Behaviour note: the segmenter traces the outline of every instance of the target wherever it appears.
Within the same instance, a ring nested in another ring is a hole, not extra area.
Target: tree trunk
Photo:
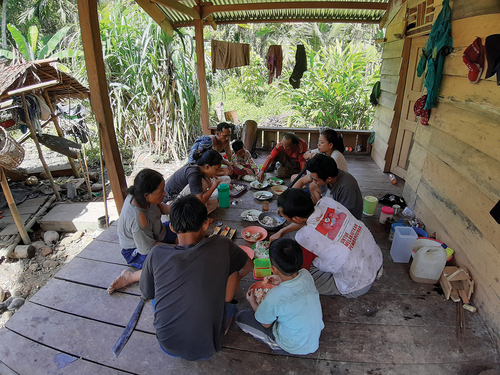
[[[3,0],[2,3],[2,9],[1,28],[1,33],[2,47],[3,49],[7,49],[7,45],[6,30],[7,29],[6,25],[7,19],[6,15],[7,11],[7,4],[8,0]]]

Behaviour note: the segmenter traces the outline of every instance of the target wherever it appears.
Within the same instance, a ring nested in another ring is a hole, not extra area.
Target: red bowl
[[[246,246],[239,246],[242,250],[246,252],[250,259],[253,259],[254,257],[254,252],[250,247]]]
[[[264,240],[267,238],[268,234],[267,230],[261,227],[257,226],[251,226],[243,229],[241,233],[242,236],[246,241],[255,243],[255,242]],[[245,235],[246,233],[250,233],[250,237],[251,236],[257,233],[259,232],[263,235],[258,239],[257,240],[250,238],[246,238]]]

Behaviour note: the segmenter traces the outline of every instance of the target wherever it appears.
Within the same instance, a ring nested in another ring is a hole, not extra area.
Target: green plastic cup
[[[375,210],[378,203],[378,199],[375,197],[371,196],[367,196],[364,198],[363,207],[363,214],[369,216],[373,216]]]

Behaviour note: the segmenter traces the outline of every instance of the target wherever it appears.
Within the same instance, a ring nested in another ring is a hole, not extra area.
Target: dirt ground
[[[9,296],[20,297],[27,301],[60,270],[63,266],[69,262],[102,232],[92,231],[69,233],[59,233],[60,237],[56,243],[48,245],[44,241],[44,232],[36,228],[30,236],[36,249],[35,256],[31,259],[9,259],[0,264],[0,298],[0,302],[6,301]],[[128,186],[132,185],[134,176],[143,168],[151,168],[157,170],[167,178],[186,161],[163,163],[156,163],[151,155],[143,150],[135,153],[132,172],[127,178]],[[0,303],[0,328],[5,326],[5,324],[20,306],[12,310],[7,309],[6,303]],[[82,190],[76,199],[81,200],[86,190]],[[107,181],[107,191],[111,192],[108,185],[110,181]],[[17,306],[21,303],[17,298]],[[63,195],[63,200],[67,198]]]

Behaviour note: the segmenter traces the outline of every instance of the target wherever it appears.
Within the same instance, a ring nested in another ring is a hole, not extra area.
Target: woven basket
[[[24,158],[25,153],[23,147],[17,143],[13,137],[9,134],[6,131],[3,127],[0,127],[0,166],[8,169],[12,169],[18,167],[22,162]]]

